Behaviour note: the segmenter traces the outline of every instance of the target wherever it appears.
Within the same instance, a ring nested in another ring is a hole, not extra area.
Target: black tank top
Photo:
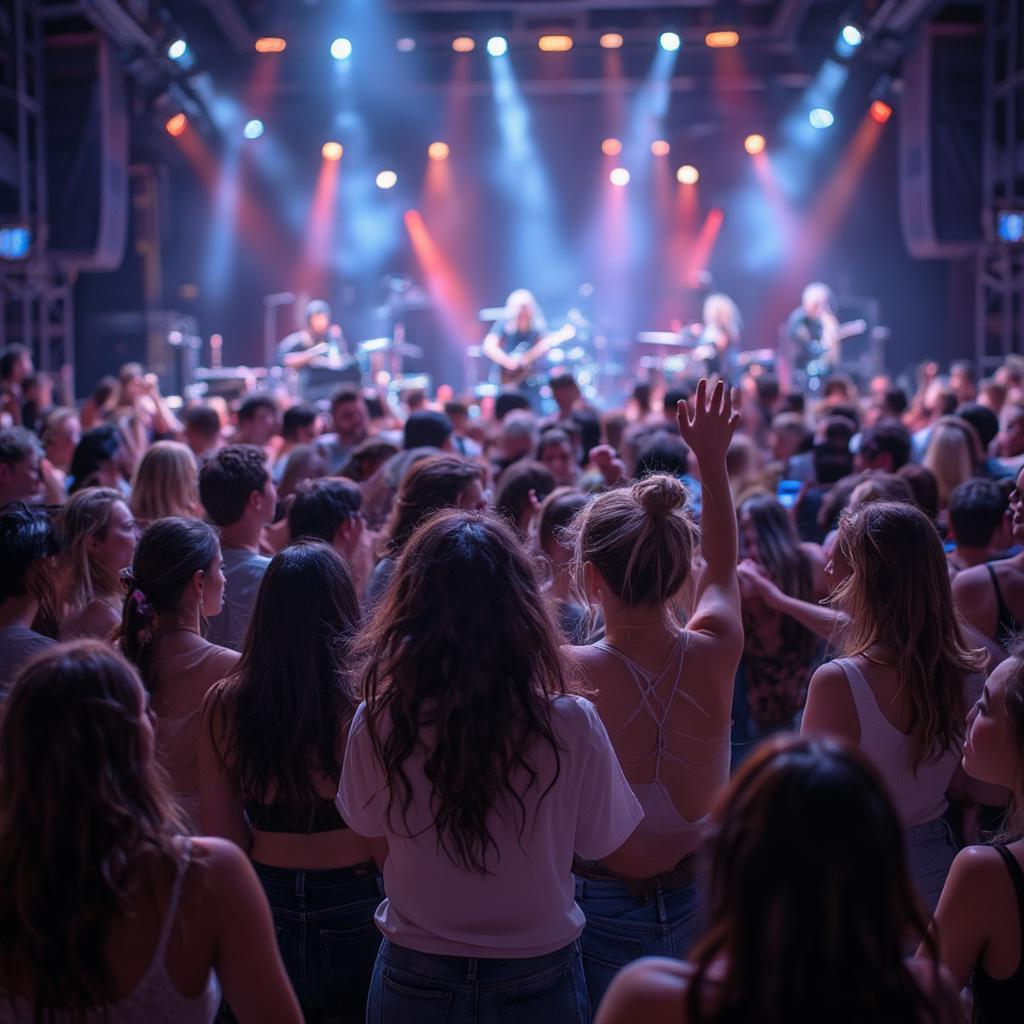
[[[985,564],[990,576],[997,602],[997,619],[995,639],[999,644],[1005,648],[1010,638],[1012,638],[1020,628],[1004,599],[997,575],[991,564]]]
[[[979,965],[974,972],[974,1021],[978,1024],[1002,1024],[1020,1021],[1024,1015],[1024,872],[1015,857],[1004,846],[994,845],[995,849],[1003,859],[1009,872],[1016,893],[1018,916],[1020,921],[1022,953],[1016,971],[1008,978],[1000,980],[990,978]]]

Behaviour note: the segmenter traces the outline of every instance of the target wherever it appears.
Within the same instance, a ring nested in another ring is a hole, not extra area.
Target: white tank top
[[[868,682],[854,661],[850,659],[837,659],[833,663],[842,669],[848,682],[860,725],[860,747],[886,781],[904,825],[908,827],[932,821],[942,816],[948,807],[946,795],[953,774],[961,759],[962,745],[946,750],[923,762],[915,773],[911,761],[911,738],[891,724],[882,712]],[[965,680],[965,690],[970,688]]]

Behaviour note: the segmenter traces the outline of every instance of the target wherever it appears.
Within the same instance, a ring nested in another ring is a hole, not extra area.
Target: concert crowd
[[[588,403],[571,372],[548,377],[549,408],[512,385],[485,399],[341,387],[320,405],[266,393],[172,404],[137,363],[100,382],[79,406],[16,345],[0,355],[0,1022],[369,1022],[373,1024],[556,1024],[1021,1021],[1024,1011],[1024,359],[1012,359],[981,380],[967,363],[924,364],[909,382],[825,373],[809,388],[786,387],[768,370],[723,361],[718,374],[638,381],[620,409]]]

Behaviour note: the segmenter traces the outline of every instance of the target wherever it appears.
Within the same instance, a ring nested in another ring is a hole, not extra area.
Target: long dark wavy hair
[[[543,598],[531,562],[511,528],[494,516],[450,510],[441,512],[422,525],[406,544],[391,587],[359,642],[368,733],[389,786],[389,816],[397,804],[405,824],[413,796],[406,763],[421,742],[428,746],[423,770],[432,789],[431,808],[439,842],[448,856],[468,871],[487,874],[488,851],[499,852],[486,820],[496,807],[517,819],[521,836],[527,825],[526,793],[538,787],[541,801],[557,780],[561,757],[550,719],[550,697],[568,692],[556,628]],[[541,743],[551,746],[557,767],[551,779],[541,779],[530,753]]]
[[[954,605],[943,546],[935,526],[919,508],[909,503],[878,501],[868,503],[841,518],[835,550],[851,568],[851,574],[836,587],[830,599],[850,615],[851,622],[845,642],[847,656],[861,655],[876,644],[885,644],[896,652],[896,670],[914,709],[910,732],[912,769],[952,749],[958,750],[964,737],[967,702],[964,682],[967,674],[984,671],[985,652],[967,646]]]
[[[153,755],[152,744],[144,741],[140,718],[146,713],[144,691],[133,667],[107,645],[88,639],[53,647],[25,666],[11,688],[0,730],[0,887],[0,988],[5,996],[25,998],[40,1022],[59,1010],[79,1020],[86,1011],[111,1004],[119,995],[105,955],[109,931],[115,920],[127,914],[139,896],[138,867],[155,855],[175,859],[174,836],[185,831]]]
[[[342,735],[357,705],[348,677],[349,645],[359,625],[359,606],[351,576],[342,558],[324,542],[302,541],[285,548],[271,560],[260,586],[235,673],[226,684],[210,692],[221,721],[210,715],[211,733],[223,767],[235,777],[244,798],[281,803],[293,815],[295,828],[305,828],[314,817],[320,796],[314,775],[318,772],[337,779],[341,774]]]
[[[908,942],[923,943],[938,971],[937,950],[909,877],[903,827],[882,781],[865,757],[853,746],[837,740],[794,736],[765,742],[740,769],[714,811],[708,841],[707,929],[689,956],[695,970],[686,995],[687,1020],[699,1024],[782,1024],[811,1019],[837,1024],[885,1024],[944,1019],[920,987],[904,961]]]
[[[123,607],[121,626],[115,631],[114,639],[124,654],[138,669],[147,690],[152,690],[156,683],[154,662],[155,646],[154,627],[159,616],[173,613],[178,608],[189,582],[197,571],[209,569],[220,550],[219,536],[211,526],[197,519],[170,517],[156,521],[144,531],[137,545],[130,573],[125,575],[126,594]]]

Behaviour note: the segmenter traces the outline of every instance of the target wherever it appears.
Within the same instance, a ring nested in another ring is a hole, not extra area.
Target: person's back
[[[221,987],[240,1023],[258,1020],[297,1022],[300,1018],[273,944],[273,925],[252,872],[238,848],[221,840],[186,837],[153,758],[153,733],[140,680],[125,660],[97,641],[62,644],[28,666],[12,688],[2,729],[4,819],[0,877],[9,896],[0,910],[0,1022],[22,1024],[39,1021],[135,1024],[212,1024],[221,1004]],[[55,746],[42,751],[37,739],[43,727]]]
[[[908,833],[911,873],[924,900],[934,908],[957,848],[945,817],[948,789],[961,757],[965,713],[979,686],[985,652],[968,647],[955,612],[942,543],[930,519],[914,505],[877,500],[846,514],[841,522],[829,567],[836,585],[830,602],[850,619],[844,635],[845,657],[821,666],[812,677],[801,731],[835,734],[860,745],[886,781]]]
[[[578,897],[591,925],[584,933],[584,959],[592,1004],[596,1004],[611,980],[610,964],[624,963],[643,953],[684,954],[693,938],[697,914],[694,861],[705,818],[729,777],[732,685],[743,643],[736,575],[737,535],[724,458],[736,421],[731,401],[720,385],[707,403],[706,382],[697,391],[695,420],[683,406],[679,413],[680,430],[699,460],[704,497],[702,550],[706,564],[693,587],[692,566],[698,539],[681,482],[666,475],[651,476],[630,488],[599,495],[580,515],[575,559],[579,580],[591,600],[599,603],[605,620],[605,638],[591,646],[572,649],[587,680],[596,691],[594,699],[626,777],[645,812],[645,824],[674,845],[678,862],[671,871],[634,885],[618,878],[603,864],[577,863]],[[678,628],[676,613],[689,582],[692,612],[684,630]],[[643,917],[637,901],[649,904]]]
[[[767,741],[743,764],[715,812],[709,838],[706,928],[686,963],[657,959],[635,962],[617,977],[595,1018],[595,1024],[678,1024],[722,1024],[739,1021],[756,1024],[817,1020],[838,1024],[909,1024],[951,1024],[960,1019],[954,986],[939,964],[908,877],[900,824],[881,780],[862,754],[843,742],[793,736]],[[907,941],[924,941],[925,957],[915,962],[906,958]]]

